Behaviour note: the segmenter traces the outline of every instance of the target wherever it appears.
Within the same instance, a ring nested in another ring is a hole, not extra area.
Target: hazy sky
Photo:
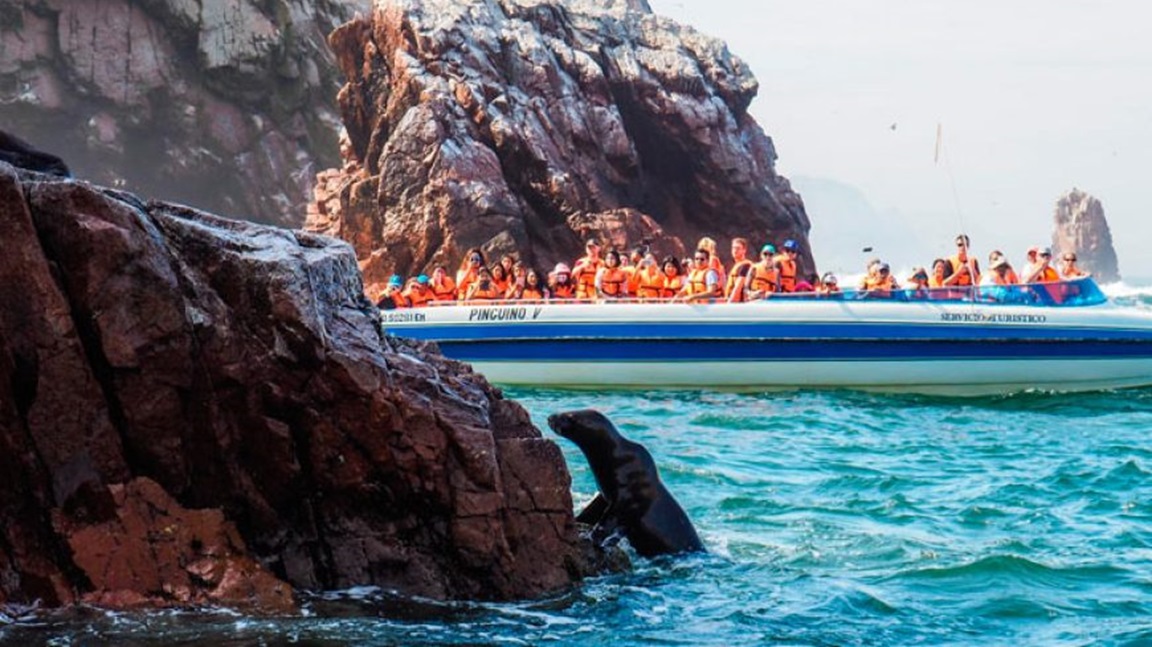
[[[944,0],[650,0],[654,10],[728,42],[731,50],[750,64],[762,87],[750,110],[775,141],[779,157],[777,169],[786,176],[831,179],[858,187],[877,211],[898,211],[908,228],[924,235],[926,250],[908,250],[900,231],[878,232],[874,240],[861,240],[898,263],[951,251],[952,236],[963,227],[980,253],[999,246],[1018,264],[1027,246],[1050,241],[1054,205],[1059,196],[1075,186],[1101,199],[1115,240],[1123,275],[1152,278],[1152,219],[1152,43],[1144,8],[1135,1]],[[862,259],[822,257],[819,241],[836,234],[821,227],[821,214],[810,208],[817,257],[823,267],[855,266]],[[942,124],[947,163],[933,164],[937,123]]]

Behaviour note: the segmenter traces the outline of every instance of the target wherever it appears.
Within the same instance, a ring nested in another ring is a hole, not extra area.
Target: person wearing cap
[[[708,249],[698,248],[693,255],[693,268],[688,272],[687,280],[677,296],[682,300],[690,302],[715,300],[723,297],[723,286],[719,275],[711,265]]]
[[[815,290],[818,296],[828,297],[829,296],[842,294],[842,291],[838,284],[838,280],[835,274],[831,272],[826,272],[821,278]]]
[[[995,250],[989,254],[989,264],[990,272],[982,281],[981,285],[996,285],[1000,286],[1015,285],[1019,283],[1018,277],[1004,254],[998,250]]]
[[[728,274],[724,293],[728,302],[734,303],[747,301],[745,289],[749,272],[753,262],[747,258],[748,243],[747,239],[738,237],[733,239],[731,246],[731,250],[733,258],[733,265]]]
[[[378,308],[385,310],[410,307],[410,303],[403,294],[403,280],[400,275],[394,274],[390,278],[386,286],[382,292],[376,303]]]
[[[1042,283],[1057,282],[1061,279],[1055,269],[1051,267],[1051,250],[1046,247],[1039,249],[1037,253],[1036,262],[1026,270],[1022,283]]]
[[[569,300],[575,298],[576,290],[576,285],[571,276],[571,271],[568,265],[564,263],[558,263],[548,277],[548,287],[553,298],[563,300]]]
[[[1072,280],[1088,276],[1088,273],[1082,270],[1076,265],[1077,261],[1077,255],[1073,252],[1066,252],[1062,254],[1060,274],[1061,278],[1065,280]]]
[[[765,244],[760,251],[760,261],[751,266],[746,278],[745,292],[748,300],[755,300],[767,298],[772,294],[779,291],[779,278],[775,258],[777,251],[773,244]]]
[[[461,300],[465,299],[470,287],[477,279],[479,274],[479,270],[483,268],[485,263],[485,259],[482,251],[478,248],[471,248],[466,253],[457,272],[455,280],[457,292],[457,298]]]
[[[426,275],[422,274],[415,278],[409,281],[403,292],[403,297],[407,300],[411,307],[422,307],[435,298],[430,286],[430,278]]]
[[[957,254],[949,258],[949,272],[944,281],[944,286],[954,286],[965,287],[978,285],[980,280],[980,268],[977,260],[969,256],[969,248],[970,242],[968,236],[960,233],[955,240]]]
[[[900,289],[899,285],[892,274],[888,263],[882,261],[874,266],[875,272],[865,277],[860,285],[860,296],[864,298],[890,298],[894,290]]]
[[[799,246],[795,240],[789,239],[782,244],[783,251],[775,257],[775,263],[778,279],[778,292],[790,293],[796,291],[797,275],[797,261]]]
[[[433,294],[433,300],[438,301],[454,301],[457,297],[457,293],[455,281],[448,275],[446,267],[441,264],[435,267],[430,280],[430,288]]]
[[[595,278],[603,263],[601,256],[601,245],[594,239],[588,239],[585,244],[586,254],[575,262],[572,271],[572,278],[576,285],[576,298],[586,300],[595,299]]]

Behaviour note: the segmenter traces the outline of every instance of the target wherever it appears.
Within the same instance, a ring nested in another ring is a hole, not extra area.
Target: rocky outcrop
[[[66,156],[78,176],[252,220],[300,226],[317,170],[336,164],[339,122],[333,103],[338,84],[333,58],[324,40],[330,29],[369,7],[369,0],[215,0],[0,0],[0,123],[38,145]]]
[[[560,590],[589,571],[592,557],[576,535],[568,474],[558,446],[542,437],[521,407],[503,397],[465,365],[447,360],[431,349],[382,336],[347,244],[327,238],[234,221],[66,179],[16,170],[0,162],[0,228],[6,240],[0,259],[0,603],[89,601],[111,605],[217,603],[280,610],[291,604],[290,588],[327,589],[369,584],[436,598],[519,598]]]
[[[650,231],[657,251],[665,253],[691,246],[704,234],[721,240],[744,235],[757,243],[794,237],[804,243],[803,264],[813,267],[806,240],[809,224],[801,199],[774,169],[776,153],[772,142],[746,110],[759,88],[748,67],[721,43],[671,20],[645,12],[645,3],[598,0],[378,0],[371,16],[342,26],[329,38],[347,80],[338,100],[347,132],[343,169],[321,173],[307,227],[348,239],[355,248],[371,293],[394,271],[411,275],[442,263],[454,268],[465,250],[476,245],[493,254],[514,251],[540,267],[581,255],[585,230],[572,224],[600,221],[620,223],[619,214],[631,210],[651,219]]]
[[[1073,189],[1058,200],[1055,210],[1052,245],[1056,259],[1066,252],[1074,252],[1077,256],[1079,266],[1092,274],[1097,282],[1105,283],[1120,281],[1117,255],[1113,246],[1112,236],[1100,201],[1079,189]]]

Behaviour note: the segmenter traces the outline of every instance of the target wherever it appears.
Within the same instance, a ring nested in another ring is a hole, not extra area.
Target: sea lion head
[[[551,415],[548,419],[548,424],[557,434],[572,441],[582,448],[592,446],[609,439],[613,439],[619,434],[608,418],[596,410],[585,409],[558,413]]]

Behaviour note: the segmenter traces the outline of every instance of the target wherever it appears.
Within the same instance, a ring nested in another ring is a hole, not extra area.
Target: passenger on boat
[[[1077,255],[1073,252],[1065,252],[1062,256],[1061,268],[1060,272],[1061,276],[1064,280],[1072,280],[1088,276],[1088,273],[1083,271],[1076,265],[1077,259]]]
[[[950,271],[950,266],[948,261],[944,259],[935,259],[932,264],[932,271],[928,281],[928,287],[932,289],[936,289],[945,287],[944,282]]]
[[[467,295],[465,297],[464,301],[468,302],[475,301],[485,301],[503,299],[505,292],[497,287],[493,279],[491,270],[482,267],[479,271],[477,279],[469,286]],[[493,267],[500,267],[498,263]]]
[[[480,269],[484,267],[485,261],[482,251],[478,248],[473,248],[468,250],[461,262],[461,266],[457,272],[455,281],[458,299],[465,299],[468,291],[472,284],[477,280]]]
[[[808,293],[815,292],[816,288],[820,283],[820,275],[813,273],[797,282],[795,288],[795,293]]]
[[[632,248],[628,258],[628,263],[622,268],[625,272],[627,279],[628,294],[632,296],[638,295],[640,276],[640,272],[642,268],[644,259],[649,251],[648,245],[640,245]]]
[[[660,298],[668,300],[675,298],[681,291],[684,287],[684,279],[682,267],[679,261],[673,256],[669,255],[664,258],[661,264],[662,278],[662,282]]]
[[[1018,276],[1014,271],[1006,257],[1001,251],[995,250],[989,254],[989,266],[992,272],[984,277],[981,282],[981,286],[994,285],[1004,286],[1011,285],[1016,285],[1020,283]]]
[[[1043,283],[1058,282],[1060,279],[1059,275],[1055,269],[1051,267],[1051,250],[1048,248],[1040,248],[1037,254],[1036,262],[1026,270],[1022,283]]]
[[[733,239],[731,246],[731,251],[733,258],[733,265],[728,274],[724,293],[728,302],[732,303],[743,302],[747,300],[747,295],[745,289],[747,278],[753,263],[747,258],[748,242],[746,238],[738,237]]]
[[[538,271],[534,268],[530,268],[525,271],[524,282],[513,286],[512,291],[509,298],[520,300],[543,301],[549,300],[551,296],[551,292],[542,280]]]
[[[771,244],[765,244],[760,251],[760,262],[753,265],[747,275],[745,290],[748,300],[755,300],[767,298],[773,293],[778,292],[778,273],[775,262],[776,248]]]
[[[591,299],[596,296],[595,287],[595,278],[603,263],[600,253],[602,246],[594,239],[587,239],[586,244],[586,255],[577,260],[572,270],[572,278],[576,284],[576,299]]]
[[[907,281],[906,291],[909,297],[915,299],[924,299],[929,297],[929,276],[927,270],[922,267],[916,267],[908,278]]]
[[[892,275],[888,263],[881,262],[875,266],[875,272],[865,277],[861,283],[858,295],[863,298],[890,298],[895,290],[901,289],[899,285]]]
[[[527,266],[521,261],[517,259],[513,263],[510,284],[507,293],[507,298],[514,298],[513,295],[517,290],[523,288],[526,284]]]
[[[705,249],[709,254],[709,267],[715,271],[718,277],[725,277],[725,270],[719,258],[717,242],[709,237],[702,237],[695,248],[700,249]]]
[[[434,299],[434,294],[430,286],[430,280],[427,275],[421,274],[416,278],[409,281],[402,294],[411,307],[421,307]]]
[[[710,255],[706,248],[698,248],[693,257],[693,269],[688,273],[687,281],[678,295],[682,300],[690,302],[701,301],[710,301],[723,297],[723,286],[721,282],[719,273],[711,266]]]
[[[508,276],[510,280],[515,277],[513,270],[518,259],[512,254],[503,254],[500,259],[500,264],[504,269],[506,276]]]
[[[619,299],[628,297],[627,284],[628,278],[621,266],[621,260],[619,252],[614,249],[609,249],[605,255],[604,264],[597,273],[594,283],[597,297],[601,299]]]
[[[403,278],[399,275],[392,275],[387,285],[378,299],[376,304],[378,308],[387,310],[410,307],[410,302],[403,296]]]
[[[558,263],[549,276],[548,287],[551,292],[553,298],[563,300],[570,300],[575,298],[576,290],[576,285],[571,276],[571,272],[567,264],[562,263]]]
[[[456,285],[452,278],[448,276],[446,268],[443,265],[439,265],[434,268],[430,283],[434,301],[454,301],[457,297]]]
[[[830,297],[836,295],[842,295],[841,289],[838,285],[838,278],[831,272],[826,272],[821,278],[820,283],[816,288],[816,292],[818,296]]]
[[[789,239],[782,244],[783,252],[776,256],[774,261],[778,279],[778,291],[788,293],[796,291],[797,275],[797,258],[799,246],[795,240]]]
[[[949,273],[944,282],[944,286],[971,286],[979,284],[980,276],[980,269],[977,260],[969,255],[970,240],[966,234],[959,234],[955,240],[958,253],[949,259]]]
[[[636,287],[635,297],[642,299],[652,300],[661,298],[665,279],[655,255],[649,251],[645,255],[635,273]]]
[[[502,298],[506,294],[511,286],[511,278],[501,263],[496,263],[491,266],[490,271],[493,285]]]

